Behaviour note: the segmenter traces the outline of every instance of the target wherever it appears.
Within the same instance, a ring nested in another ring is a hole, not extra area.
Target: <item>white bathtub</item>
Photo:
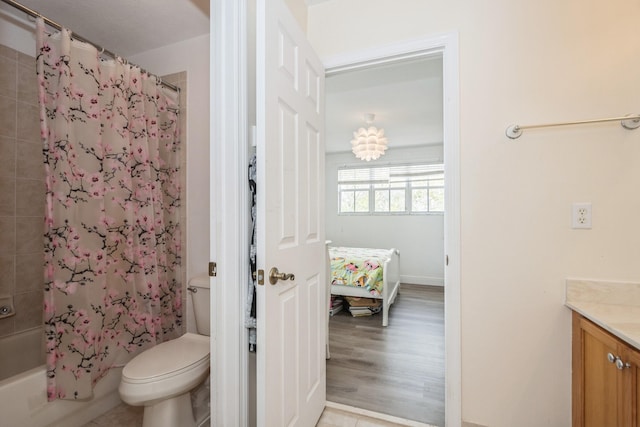
[[[117,390],[121,375],[121,369],[112,369],[110,373],[98,383],[94,391],[94,399],[83,401],[58,400],[47,403],[46,388],[46,372],[44,364],[0,381],[0,426],[55,427],[73,427],[82,426],[98,416],[121,403]],[[6,341],[0,340],[0,364],[7,364],[1,368],[3,373],[19,371],[30,364],[38,363],[44,359],[42,345],[42,329],[35,329],[10,337]]]

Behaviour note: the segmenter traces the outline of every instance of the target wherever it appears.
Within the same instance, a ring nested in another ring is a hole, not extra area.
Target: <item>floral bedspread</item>
[[[373,296],[380,296],[383,289],[383,265],[389,256],[389,249],[383,249],[357,248],[343,247],[329,247],[329,253],[331,264],[331,284],[359,287],[365,287]]]

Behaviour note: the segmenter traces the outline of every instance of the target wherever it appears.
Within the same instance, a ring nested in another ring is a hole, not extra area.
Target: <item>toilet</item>
[[[188,288],[193,304],[197,333],[187,333],[176,339],[164,342],[141,353],[128,362],[123,369],[119,390],[120,397],[126,403],[133,406],[144,406],[143,427],[196,427],[191,404],[190,391],[202,383],[209,374],[210,348],[210,300],[209,277],[198,277],[190,280]]]

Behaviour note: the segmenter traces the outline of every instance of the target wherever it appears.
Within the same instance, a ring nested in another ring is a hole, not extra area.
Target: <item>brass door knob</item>
[[[294,274],[286,273],[280,273],[278,269],[274,267],[270,270],[269,275],[269,280],[270,284],[275,285],[278,281],[279,280],[291,280],[291,281],[295,280],[295,278]]]

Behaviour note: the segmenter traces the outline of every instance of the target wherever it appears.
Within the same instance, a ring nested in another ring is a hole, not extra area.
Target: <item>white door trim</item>
[[[445,256],[448,260],[448,264],[445,268],[445,386],[446,426],[458,426],[462,424],[461,389],[461,375],[460,282],[461,272],[460,245],[461,238],[460,193],[460,152],[459,129],[459,52],[457,31],[435,35],[334,56],[323,61],[328,75],[378,64],[441,53],[443,57],[443,73],[445,192]]]
[[[217,277],[212,279],[211,306],[211,425],[246,427],[248,418],[247,413],[247,366],[248,350],[247,331],[244,327],[244,297],[249,275],[248,256],[249,235],[247,166],[248,154],[247,117],[248,113],[247,86],[247,0],[210,0],[210,181],[210,245],[211,261],[217,262]],[[238,212],[248,212],[244,216]]]

